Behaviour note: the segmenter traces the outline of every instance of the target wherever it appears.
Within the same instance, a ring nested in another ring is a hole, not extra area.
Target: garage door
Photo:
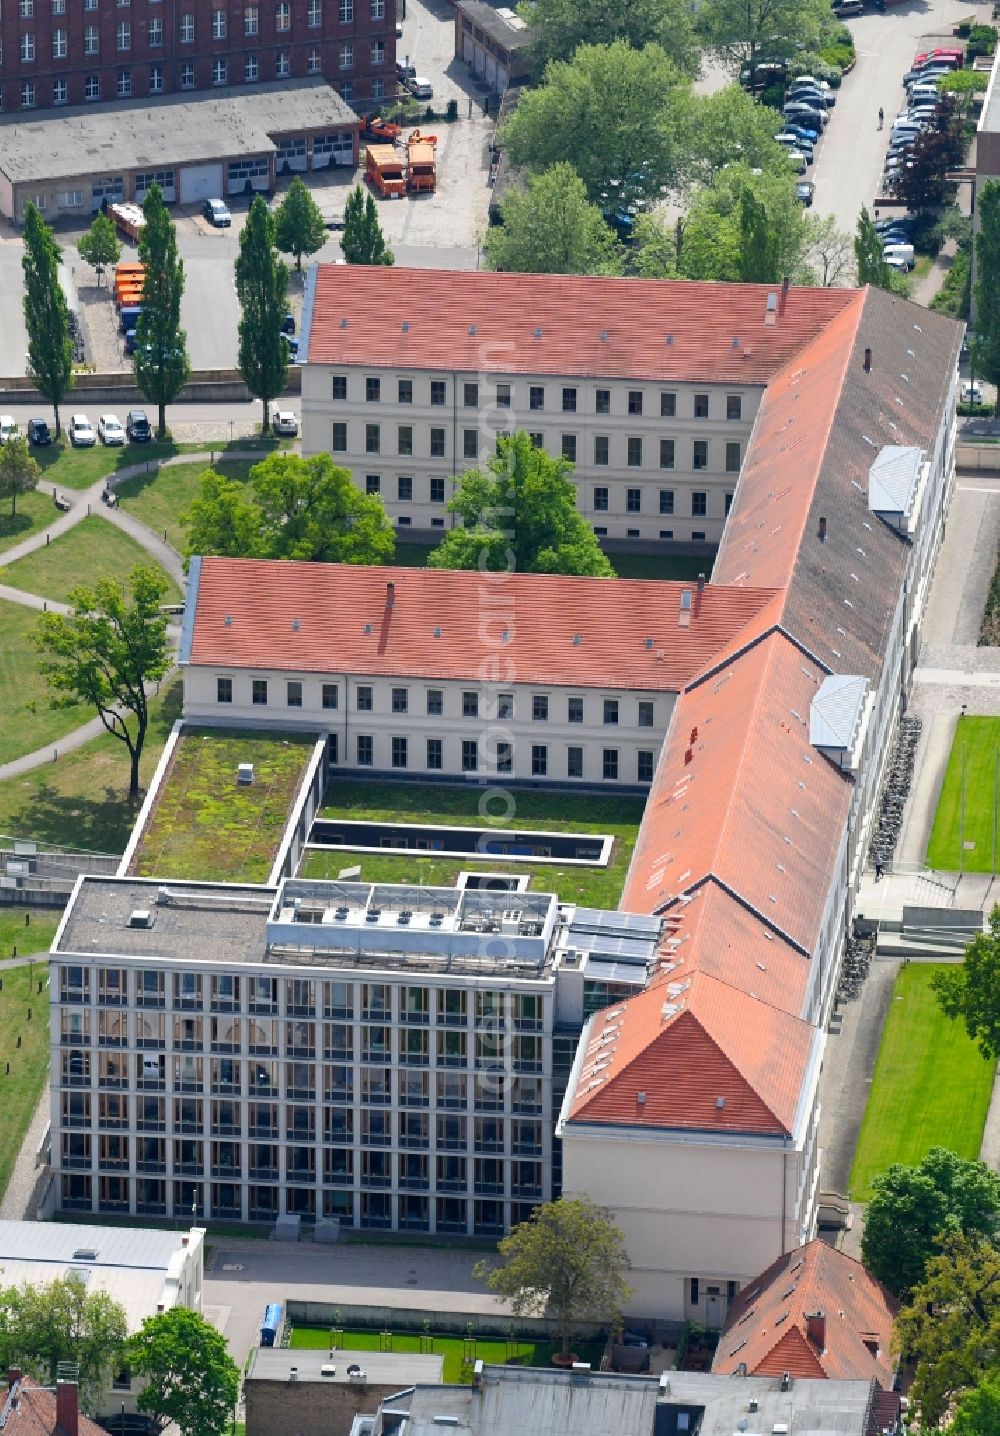
[[[463,34],[463,57],[466,63],[471,65],[473,63],[475,47],[472,36],[468,34]]]
[[[202,165],[182,167],[180,171],[180,203],[185,204],[197,203],[211,197],[221,197],[223,182],[223,168],[221,163],[211,163]]]
[[[494,56],[487,54],[486,59],[485,75],[487,80],[491,85],[495,82],[496,74],[496,61]]]
[[[507,67],[499,64],[498,63],[496,71],[496,77],[495,88],[500,95],[504,94],[508,86],[509,80]]]

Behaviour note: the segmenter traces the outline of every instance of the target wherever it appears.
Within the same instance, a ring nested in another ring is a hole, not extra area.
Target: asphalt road
[[[922,41],[933,36],[932,44],[951,42],[954,22],[974,12],[988,22],[991,7],[980,0],[908,0],[884,13],[870,12],[848,22],[855,39],[858,59],[855,69],[845,79],[809,177],[816,183],[814,213],[834,215],[839,228],[853,232],[862,205],[871,209],[879,192],[891,120],[904,105],[903,77],[917,52],[928,47]],[[885,131],[878,132],[877,116],[880,105],[885,113]]]

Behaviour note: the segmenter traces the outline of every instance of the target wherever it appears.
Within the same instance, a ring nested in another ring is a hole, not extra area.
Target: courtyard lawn
[[[26,909],[14,907],[2,906],[0,910],[0,959],[7,959],[15,955],[14,948],[21,955],[46,951],[49,947],[58,925],[60,912],[39,908]]]
[[[425,1336],[415,1333],[392,1333],[384,1346],[382,1333],[370,1330],[346,1329],[339,1333],[336,1350],[340,1353],[390,1351],[396,1353],[437,1355],[443,1357],[443,1381],[448,1384],[471,1383],[474,1361],[481,1360],[488,1364],[514,1364],[522,1366],[551,1366],[551,1356],[559,1349],[557,1344],[542,1342],[432,1334]],[[329,1328],[295,1326],[291,1331],[290,1349],[330,1350],[331,1332]],[[589,1361],[597,1370],[603,1351],[601,1342],[576,1341],[573,1348],[581,1360]]]
[[[78,490],[87,488],[102,478],[124,469],[189,452],[237,453],[246,449],[262,451],[285,446],[288,441],[280,441],[270,436],[257,435],[248,439],[222,443],[176,443],[170,439],[161,442],[154,440],[146,444],[127,444],[120,448],[108,448],[98,443],[93,448],[77,449],[72,447],[64,436],[52,446],[31,450],[43,470],[40,487],[51,496],[52,486]],[[71,403],[79,401],[80,410],[68,406],[62,417],[66,423],[71,412],[87,411],[96,427],[98,408],[92,403],[88,409],[81,396],[71,396]],[[155,428],[156,410],[148,407],[146,411]],[[120,409],[117,416],[124,423],[126,414]]]
[[[618,904],[644,805],[642,798],[594,796],[533,791],[513,792],[516,809],[506,826],[545,830],[612,834],[615,839],[609,866],[578,866],[549,863],[480,861],[474,854],[461,859],[441,858],[423,850],[401,855],[358,853],[348,849],[332,851],[308,850],[299,875],[312,878],[336,878],[341,869],[360,863],[362,882],[417,882],[427,885],[453,886],[459,871],[496,872],[511,875],[529,873],[534,891],[555,891],[562,900],[613,908]],[[330,817],[465,826],[485,824],[479,812],[480,789],[471,785],[398,784],[334,779],[327,789],[322,815]]]
[[[995,775],[1000,749],[1000,717],[967,716],[959,718],[925,859],[928,865],[940,871],[993,871],[993,847]],[[962,819],[963,753],[965,761],[964,829]],[[997,857],[1000,864],[1000,816],[997,812]],[[963,833],[965,842],[975,846],[963,849]]]
[[[0,764],[47,745],[93,717],[93,710],[85,705],[75,705],[69,709],[50,707],[50,690],[38,670],[38,655],[30,643],[31,636],[38,627],[40,616],[36,611],[12,602],[0,601]]]
[[[91,583],[102,576],[124,580],[137,564],[152,564],[153,560],[130,536],[102,518],[90,516],[57,538],[50,544],[33,552],[0,571],[0,581],[12,586],[58,602],[68,602],[71,591],[80,583]],[[174,604],[181,602],[180,591],[172,580],[169,580],[163,603]]]
[[[200,491],[199,477],[210,467],[206,461],[171,466],[123,481],[116,489],[121,506],[158,533],[164,533],[167,541],[179,552],[183,552],[186,541],[186,532],[180,521],[181,515],[187,511]],[[217,463],[215,468],[229,479],[246,481],[253,463],[244,459]]]
[[[60,516],[60,511],[55,508],[50,492],[42,488],[19,496],[13,517],[6,502],[0,514],[0,553],[22,542],[44,528]]]
[[[656,580],[695,581],[700,573],[710,578],[713,561],[713,555],[698,557],[688,555],[625,553],[608,553],[617,577]],[[425,567],[429,556],[435,545],[397,541],[394,564],[406,567]]]
[[[5,1191],[13,1166],[43,1089],[49,1061],[47,962],[37,961],[32,965],[7,970],[2,973],[3,984],[0,990],[0,1101],[3,1105],[4,1120],[0,1127],[0,1195]],[[42,981],[42,993],[38,992],[38,983]]]
[[[123,853],[139,808],[128,801],[129,762],[125,745],[107,734],[58,759],[21,776],[0,781],[0,837],[30,839],[60,847],[115,854]],[[150,725],[141,765],[142,782],[148,784],[174,721],[181,715],[181,681],[175,678],[150,705]]]
[[[138,874],[167,878],[226,881],[266,882],[314,741],[310,735],[192,729],[186,730],[175,748],[170,766],[139,845],[133,867]],[[246,762],[254,764],[254,784],[236,785],[238,764]]]
[[[900,970],[884,1029],[850,1180],[851,1200],[866,1201],[870,1195],[872,1179],[893,1163],[916,1164],[935,1146],[944,1146],[966,1159],[978,1159],[984,1125],[992,1091],[996,1062],[984,1060],[962,1025],[943,1016],[931,987],[931,978],[940,965],[911,963]]]

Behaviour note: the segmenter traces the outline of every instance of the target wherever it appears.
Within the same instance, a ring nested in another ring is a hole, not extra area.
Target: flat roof
[[[531,45],[534,37],[530,29],[511,7],[496,7],[481,0],[458,0],[457,10],[475,23],[488,35],[505,48],[512,51]]]
[[[276,150],[275,136],[309,130],[357,125],[357,115],[327,82],[306,79],[207,92],[196,97],[188,93],[165,96],[153,102],[139,100],[32,112],[28,119],[23,112],[0,118],[0,169],[13,184],[198,163],[246,155],[271,154]]]
[[[439,1355],[337,1350],[332,1357],[326,1352],[319,1350],[280,1348],[257,1348],[246,1381],[264,1380],[288,1382],[291,1368],[296,1368],[297,1380],[341,1386],[351,1384],[346,1370],[349,1365],[357,1365],[365,1372],[366,1384],[400,1388],[426,1383],[443,1382],[443,1356]],[[335,1368],[335,1376],[323,1376],[320,1369],[331,1364]]]

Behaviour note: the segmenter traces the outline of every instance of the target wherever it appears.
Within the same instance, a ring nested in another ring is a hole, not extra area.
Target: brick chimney
[[[78,1436],[79,1417],[78,1387],[76,1382],[58,1380],[56,1388],[56,1436]]]
[[[9,1386],[13,1387],[22,1380],[23,1374],[22,1369],[17,1367],[9,1368],[7,1377]]]
[[[825,1314],[821,1309],[811,1313],[805,1313],[806,1329],[806,1334],[811,1343],[821,1352],[825,1349],[826,1321]]]

